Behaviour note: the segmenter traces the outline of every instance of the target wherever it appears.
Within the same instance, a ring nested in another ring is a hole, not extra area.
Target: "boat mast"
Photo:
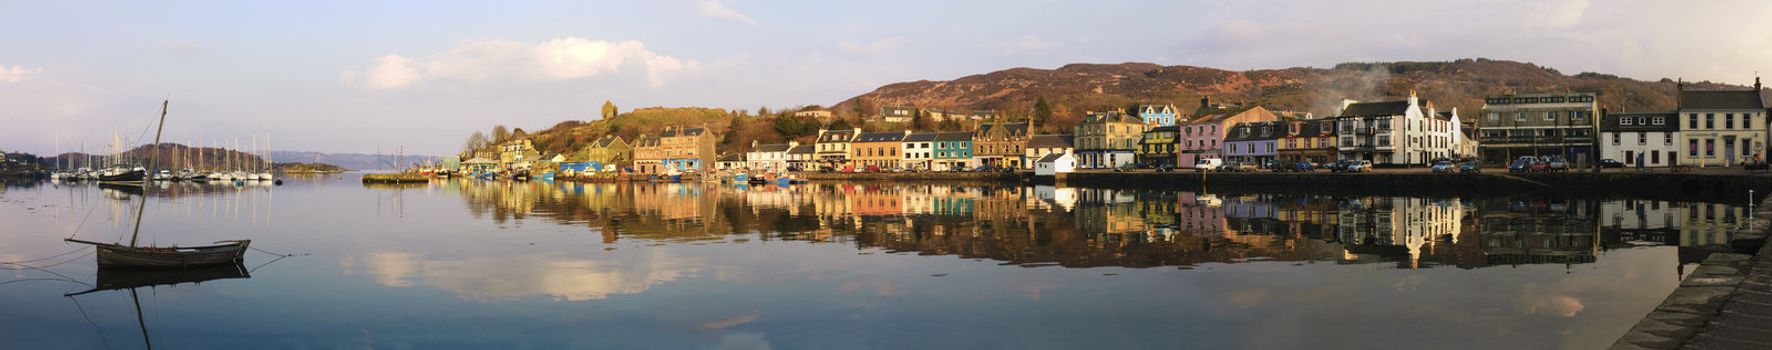
[[[138,207],[138,213],[136,217],[136,221],[130,241],[130,246],[134,248],[137,244],[141,224],[145,210],[145,205],[148,199],[147,192],[149,182],[145,177],[141,184],[143,191],[141,202]],[[156,131],[156,135],[153,150],[157,150],[160,141],[168,106],[169,106],[169,100],[163,100],[162,113]],[[158,153],[151,151],[147,169],[148,174],[154,173],[152,168]],[[146,336],[145,325],[144,323],[144,337]]]
[[[138,294],[135,288],[130,288],[129,290],[133,301],[138,318],[138,324],[141,330],[147,349],[152,350],[152,345],[147,328],[145,325],[145,319],[143,316]]]

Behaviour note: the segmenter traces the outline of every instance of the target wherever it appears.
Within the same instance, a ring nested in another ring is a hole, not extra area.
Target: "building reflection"
[[[625,239],[684,241],[725,239],[725,235],[756,235],[762,239],[847,243],[862,248],[979,258],[1029,265],[1157,267],[1262,261],[1392,265],[1398,268],[1456,267],[1465,269],[1530,264],[1581,264],[1595,262],[1603,251],[1654,245],[1693,247],[1695,252],[1726,243],[1732,232],[1745,228],[1747,209],[1720,204],[1549,198],[1451,198],[1220,193],[1014,186],[998,187],[915,184],[830,184],[749,186],[713,183],[657,183],[601,184],[456,180],[442,185],[462,194],[472,214],[499,222],[536,219],[585,227],[609,244]]]

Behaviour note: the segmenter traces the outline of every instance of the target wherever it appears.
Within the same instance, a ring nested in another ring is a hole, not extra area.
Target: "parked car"
[[[1251,162],[1238,162],[1231,166],[1232,171],[1239,172],[1252,172],[1258,170],[1258,168],[1255,163]]]
[[[1614,159],[1603,159],[1599,161],[1598,165],[1603,168],[1624,168],[1625,164]]]
[[[1347,165],[1344,172],[1368,172],[1372,171],[1372,163],[1368,160],[1353,160]]]
[[[1453,163],[1449,160],[1442,160],[1432,163],[1430,168],[1433,173],[1449,173],[1453,171],[1454,167]]]
[[[1277,172],[1282,171],[1289,171],[1291,166],[1290,161],[1284,160],[1275,159],[1273,160],[1269,160],[1262,166],[1268,170]]]
[[[1462,173],[1475,174],[1481,172],[1481,166],[1480,162],[1476,161],[1467,161],[1459,166],[1459,172]]]
[[[1569,167],[1568,163],[1562,157],[1550,157],[1546,162],[1548,167],[1547,171],[1554,172],[1568,172]]]
[[[1175,170],[1175,165],[1166,163],[1158,164],[1152,167],[1158,172],[1171,172]]]
[[[1323,165],[1322,167],[1332,172],[1341,172],[1345,171],[1345,169],[1349,162],[1346,160],[1336,160]]]
[[[1539,162],[1536,156],[1522,156],[1512,161],[1508,166],[1509,173],[1522,173],[1532,171],[1532,165]]]
[[[1540,160],[1532,163],[1528,168],[1530,172],[1549,172],[1551,169],[1549,162]]]
[[[1195,170],[1200,172],[1213,171],[1219,171],[1224,164],[1223,159],[1209,158],[1204,158],[1197,161],[1194,167]]]
[[[1298,172],[1314,172],[1316,168],[1316,165],[1309,161],[1299,161],[1292,164],[1291,171]]]

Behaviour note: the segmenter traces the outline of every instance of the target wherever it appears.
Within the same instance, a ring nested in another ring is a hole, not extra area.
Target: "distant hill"
[[[1598,92],[1601,105],[1614,111],[1671,110],[1675,105],[1676,80],[1641,81],[1604,74],[1587,72],[1571,75],[1530,63],[1484,59],[1464,59],[1448,62],[1343,63],[1331,68],[1293,68],[1235,71],[1193,66],[1164,66],[1148,63],[1094,64],[1071,64],[1055,69],[1015,68],[943,81],[924,80],[891,84],[841,102],[831,109],[852,115],[858,104],[866,114],[874,114],[880,105],[901,105],[956,110],[993,109],[1010,116],[1026,116],[1041,96],[1054,105],[1054,116],[1048,126],[1062,128],[1075,124],[1086,111],[1116,109],[1139,103],[1174,104],[1184,112],[1196,110],[1202,97],[1210,96],[1215,102],[1260,104],[1276,110],[1331,114],[1342,99],[1369,100],[1407,96],[1412,90],[1444,111],[1456,106],[1467,119],[1481,108],[1483,96],[1511,92],[1521,93],[1567,91]],[[1688,82],[1688,87],[1709,89],[1735,86],[1704,82]]]
[[[90,154],[75,152],[70,152],[42,159],[46,166],[73,169],[84,167],[98,168],[115,163],[122,163],[139,166],[146,165],[152,157],[155,163],[151,168],[160,169],[174,169],[208,167],[246,167],[255,168],[263,164],[259,156],[249,153],[215,147],[193,147],[176,143],[162,143],[159,147],[139,146],[117,155]]]
[[[439,162],[441,158],[437,156],[407,154],[402,157],[392,154],[330,153],[303,151],[270,151],[269,155],[272,161],[278,163],[315,163],[326,164],[353,170],[388,169],[400,168],[395,164],[402,158],[407,165],[427,162]]]
[[[683,107],[649,107],[618,114],[611,118],[586,121],[574,120],[562,121],[549,128],[533,131],[525,131],[521,128],[514,129],[509,139],[518,135],[529,138],[537,149],[544,153],[575,152],[582,151],[584,145],[606,135],[617,135],[630,142],[642,135],[658,135],[667,127],[704,127],[713,132],[720,141],[719,149],[723,152],[744,152],[749,149],[750,141],[755,140],[764,143],[780,142],[783,138],[770,124],[770,119],[749,116],[741,112],[735,112],[717,108]],[[493,151],[502,140],[489,138],[487,145],[475,148],[480,151]]]

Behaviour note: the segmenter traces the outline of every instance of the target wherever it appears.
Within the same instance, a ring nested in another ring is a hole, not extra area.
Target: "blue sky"
[[[498,123],[535,130],[568,119],[590,119],[605,99],[625,109],[657,105],[741,108],[833,103],[891,82],[948,79],[1013,67],[1053,68],[1068,63],[1147,62],[1244,69],[1331,65],[1348,61],[1442,60],[1476,57],[1529,61],[1570,73],[1596,71],[1643,79],[1678,77],[1748,84],[1756,70],[1772,69],[1772,1],[1456,1],[903,1],[881,2],[724,0],[483,2],[407,1],[231,2],[227,1],[109,2],[0,0],[0,123],[0,150],[52,153],[58,136],[65,150],[85,140],[90,151],[116,134],[137,135],[152,122],[162,97],[174,100],[166,139],[178,142],[242,140],[269,134],[274,149],[362,153],[402,146],[415,153],[445,154],[455,151],[466,134]]]

